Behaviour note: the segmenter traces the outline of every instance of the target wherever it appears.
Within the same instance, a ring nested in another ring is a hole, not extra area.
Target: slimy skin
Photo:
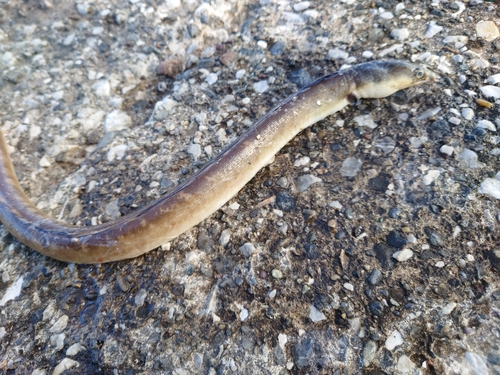
[[[280,149],[302,130],[362,98],[383,98],[399,90],[434,80],[434,74],[425,68],[403,61],[389,60],[364,63],[321,78],[293,94],[259,120],[222,153],[173,191],[154,202],[132,213],[113,221],[90,227],[75,226],[53,219],[36,208],[23,191],[17,179],[3,136],[0,131],[0,220],[11,233],[27,246],[45,255],[62,261],[78,263],[102,263],[137,257],[175,238],[203,220],[222,206],[230,199],[268,163]]]

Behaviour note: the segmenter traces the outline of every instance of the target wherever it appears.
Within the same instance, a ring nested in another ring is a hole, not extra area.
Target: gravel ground
[[[116,1],[1,0],[0,19],[0,119],[22,187],[42,211],[75,224],[93,225],[114,219],[157,199],[203,166],[263,114],[309,81],[346,66],[379,58],[397,58],[423,63],[443,76],[439,82],[398,93],[387,99],[364,101],[318,123],[295,138],[242,191],[208,219],[170,243],[136,259],[97,266],[67,264],[47,258],[18,243],[2,226],[0,230],[0,369],[3,374],[425,374],[500,374],[500,253],[498,249],[500,218],[500,83],[500,4],[478,1],[287,1],[273,0],[249,1],[140,0]]]

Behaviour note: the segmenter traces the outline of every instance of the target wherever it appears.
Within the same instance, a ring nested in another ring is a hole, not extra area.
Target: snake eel
[[[199,223],[222,206],[235,195],[265,166],[273,160],[275,154],[288,142],[301,131],[320,120],[363,98],[383,98],[403,89],[434,80],[435,74],[427,68],[400,60],[385,60],[360,64],[323,77],[301,89],[286,99],[260,119],[231,145],[203,168],[168,194],[146,206],[120,218],[100,225],[85,227],[76,226],[51,218],[35,207],[20,186],[3,137],[0,131],[0,220],[11,233],[27,246],[47,256],[63,261],[77,263],[103,263],[136,257],[173,239]]]

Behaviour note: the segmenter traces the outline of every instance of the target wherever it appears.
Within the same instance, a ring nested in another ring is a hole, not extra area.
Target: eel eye
[[[416,70],[415,68],[414,74],[415,78],[420,79],[422,79],[423,78],[425,74],[423,70],[424,69],[418,68]]]

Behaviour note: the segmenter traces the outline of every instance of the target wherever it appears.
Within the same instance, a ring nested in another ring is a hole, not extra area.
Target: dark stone
[[[384,173],[381,173],[377,176],[369,180],[367,185],[369,189],[381,192],[386,192],[387,188],[390,183],[390,176]]]
[[[290,211],[295,208],[295,199],[286,192],[279,192],[276,196],[276,203],[279,209],[283,211]]]
[[[213,67],[215,64],[215,60],[213,59],[202,59],[198,61],[197,66],[198,68],[202,69],[207,69]]]
[[[381,271],[377,269],[373,269],[367,280],[371,285],[377,285],[381,280],[382,279],[382,275]]]
[[[284,42],[280,41],[278,41],[270,48],[270,52],[273,56],[277,56],[282,54],[284,51],[286,47]]]
[[[207,253],[211,253],[213,249],[213,242],[212,238],[208,236],[205,232],[200,232],[197,238],[197,248]]]
[[[309,72],[304,68],[300,68],[291,72],[290,73],[288,77],[291,82],[295,84],[300,88],[305,86],[312,82],[312,78]]]
[[[374,250],[376,259],[377,259],[382,266],[382,268],[386,270],[390,269],[394,267],[394,263],[392,259],[393,250],[388,246],[386,244],[378,243],[374,245]]]
[[[369,304],[369,309],[372,314],[380,317],[384,315],[383,307],[382,303],[378,301],[374,301]]]
[[[304,246],[305,254],[306,252],[306,257],[309,259],[316,259],[319,255],[317,251],[316,252],[316,247],[314,244],[310,243],[306,243]]]
[[[293,352],[293,356],[294,362],[298,369],[301,369],[307,366],[313,354],[314,339],[310,338],[304,338],[303,340],[294,346]]]
[[[389,209],[388,217],[389,216],[391,218],[396,219],[400,217],[401,213],[402,212],[400,208],[396,207]]]
[[[173,186],[174,182],[169,179],[164,177],[160,180],[160,188],[165,189],[167,189]]]
[[[446,135],[450,134],[451,130],[450,126],[448,122],[444,120],[435,120],[431,125],[427,127],[427,132],[429,136],[432,140],[442,140]]]
[[[407,243],[406,239],[405,239],[396,231],[391,231],[386,238],[386,243],[391,246],[399,249],[406,245]]]
[[[432,246],[440,247],[444,246],[445,242],[443,236],[439,233],[429,228],[425,228],[425,233],[427,234],[429,241]]]

